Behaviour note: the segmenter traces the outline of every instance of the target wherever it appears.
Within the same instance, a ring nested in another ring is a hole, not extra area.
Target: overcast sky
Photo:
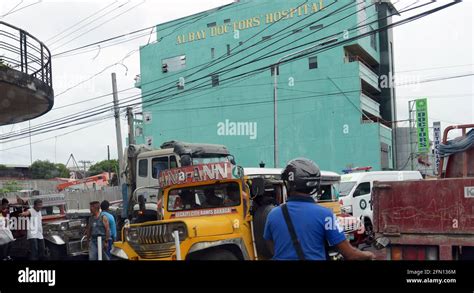
[[[0,15],[4,15],[17,5],[17,11],[0,19],[28,31],[42,41],[55,53],[113,36],[122,34],[233,2],[228,0],[157,0],[81,1],[52,1],[44,0],[37,4],[38,0],[1,0],[0,5]],[[473,73],[473,4],[470,0],[422,19],[394,29],[394,39],[396,76],[400,82],[414,82]],[[156,39],[154,33],[150,39],[149,35],[115,46],[79,55],[53,59],[53,79],[55,94],[60,94],[70,87],[95,75],[93,79],[55,98],[55,108],[112,92],[110,73],[117,72],[118,90],[133,87],[135,75],[140,74],[138,47]],[[429,98],[429,110],[430,124],[434,121],[441,121],[443,127],[452,124],[474,123],[474,77],[469,77],[407,85],[397,87],[398,120],[408,118],[407,106],[410,99],[425,97]],[[110,119],[96,125],[67,135],[62,135],[82,126],[31,137],[33,160],[48,160],[64,164],[72,153],[77,160],[99,161],[107,158],[107,145],[111,146],[111,156],[115,159],[117,155],[114,120]],[[30,164],[29,139],[22,139],[8,143],[0,143],[0,164]],[[112,96],[61,109],[54,109],[46,115],[31,121],[31,126],[112,101]],[[120,4],[125,4],[90,25],[82,28],[85,22],[75,28],[79,30],[70,36],[60,35],[54,39],[49,39],[67,28],[105,7],[104,14]],[[0,134],[28,128],[28,122],[0,127]],[[136,88],[119,94],[121,98],[140,93]],[[403,0],[397,3],[397,8],[405,7],[415,1]],[[125,117],[122,117],[123,136],[126,136]],[[116,64],[129,54],[122,65]],[[95,26],[99,26],[81,36],[78,36]],[[451,1],[439,1],[438,5]]]

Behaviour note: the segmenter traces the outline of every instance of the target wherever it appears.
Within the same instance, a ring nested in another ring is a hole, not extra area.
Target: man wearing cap
[[[264,230],[264,237],[270,249],[274,252],[273,260],[326,260],[326,244],[333,246],[348,260],[371,260],[376,257],[370,252],[358,250],[351,245],[340,227],[335,216],[331,210],[317,204],[311,195],[320,191],[321,172],[318,166],[309,159],[298,158],[289,162],[282,174],[282,179],[285,183],[289,195],[287,203],[275,208],[269,213]]]

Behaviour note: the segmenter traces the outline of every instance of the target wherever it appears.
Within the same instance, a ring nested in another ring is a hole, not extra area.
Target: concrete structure
[[[399,170],[415,170],[419,171],[424,175],[432,176],[436,175],[435,168],[435,159],[432,141],[430,144],[431,153],[422,155],[417,153],[417,142],[418,138],[417,134],[416,129],[411,129],[411,141],[410,138],[410,127],[398,127],[396,130],[396,141],[397,157],[396,168]],[[425,164],[428,163],[429,165]]]
[[[241,1],[212,10],[158,25],[157,32],[158,42],[141,47],[141,73],[135,85],[142,89],[143,109],[143,121],[135,125],[137,142],[157,147],[164,141],[174,140],[226,144],[242,166],[257,166],[261,161],[268,167],[273,167],[274,138],[273,67],[283,57],[278,69],[278,142],[279,152],[278,167],[295,157],[304,156],[313,159],[324,169],[338,172],[347,167],[372,166],[374,170],[395,169],[394,135],[391,121],[396,120],[395,95],[388,79],[393,75],[392,33],[386,30],[336,46],[334,44],[382,27],[391,21],[389,16],[397,12],[388,1],[347,1],[313,0],[303,4],[298,0],[264,0],[259,1]],[[293,57],[285,57],[317,44],[312,54],[287,62]]]
[[[52,86],[51,59],[51,55],[47,47],[40,41],[33,36],[22,30],[4,22],[0,22],[0,126],[29,120],[42,115],[51,110],[54,104],[54,94]]]
[[[27,179],[31,178],[31,174],[30,167],[29,165],[18,165],[8,164],[4,165],[0,164],[0,179]]]

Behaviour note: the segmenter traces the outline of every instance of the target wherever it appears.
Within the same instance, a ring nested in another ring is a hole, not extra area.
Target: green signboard
[[[416,100],[416,116],[417,114],[416,120],[417,126],[418,148],[418,153],[429,153],[429,143],[428,114],[428,110],[427,99],[425,98]]]

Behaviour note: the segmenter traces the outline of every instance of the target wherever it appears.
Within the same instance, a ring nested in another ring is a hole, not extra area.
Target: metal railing
[[[25,31],[7,23],[0,21],[0,66],[6,66],[34,77],[40,80],[50,87],[52,87],[52,77],[51,54],[49,49],[39,40]]]

